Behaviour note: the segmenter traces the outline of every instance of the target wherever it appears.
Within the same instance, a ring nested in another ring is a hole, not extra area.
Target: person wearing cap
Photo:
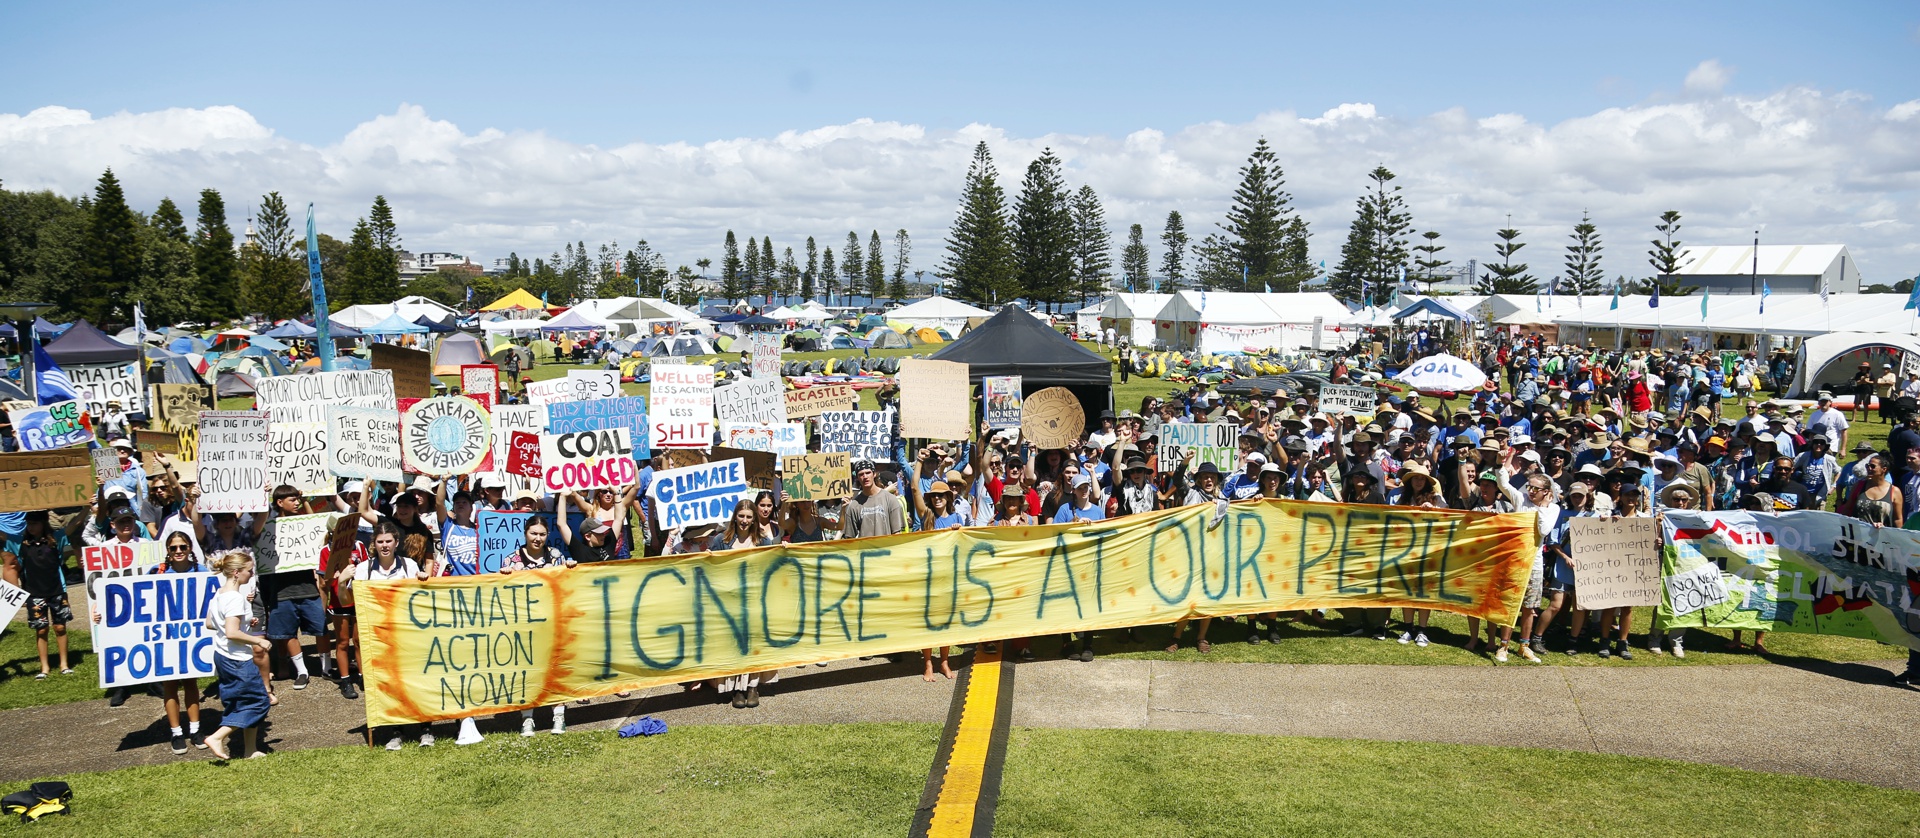
[[[120,474],[102,484],[102,488],[120,488],[125,490],[129,500],[147,497],[149,492],[148,478],[142,465],[136,457],[133,443],[124,437],[112,439],[109,445],[115,455],[120,470]]]
[[[444,576],[469,576],[479,574],[479,535],[474,513],[474,498],[466,491],[455,492],[450,501],[447,492],[450,481],[439,481],[435,502],[440,524],[440,540],[443,556],[437,575]]]
[[[1855,459],[1844,464],[1841,468],[1834,484],[1833,495],[1838,498],[1845,498],[1853,485],[1865,476],[1865,463],[1868,457],[1876,452],[1872,445],[1863,440],[1855,444],[1849,453],[1853,454]]]
[[[1891,424],[1898,411],[1894,403],[1899,390],[1900,378],[1896,374],[1891,363],[1882,363],[1881,373],[1875,381],[1879,405],[1878,411],[1882,424]]]
[[[1876,389],[1877,381],[1871,370],[1871,363],[1863,361],[1859,363],[1855,373],[1848,383],[1849,390],[1854,396],[1854,408],[1857,419],[1863,419],[1868,415]],[[1784,380],[1785,376],[1776,376],[1776,380]]]
[[[1818,436],[1824,436],[1829,442],[1831,450],[1843,450],[1847,445],[1849,425],[1844,413],[1832,406],[1833,398],[1831,393],[1823,391],[1818,394],[1817,408],[1806,416],[1805,428],[1809,439]]]
[[[556,514],[554,520],[562,541],[568,545],[569,552],[575,562],[584,564],[611,561],[618,558],[618,543],[616,534],[607,522],[595,516],[586,516],[581,519],[580,530],[577,534],[572,530],[567,514]],[[752,501],[741,500],[747,510],[752,513]],[[707,549],[731,549],[723,547],[710,547]]]
[[[108,400],[105,405],[102,414],[96,418],[95,432],[100,439],[124,438],[130,436],[129,417],[124,413],[122,404],[116,400]]]
[[[568,504],[579,510],[583,515],[596,518],[606,523],[615,537],[615,556],[622,559],[632,557],[632,541],[628,531],[629,511],[639,505],[637,499],[640,487],[637,481],[618,490],[604,487],[590,490],[592,497],[591,501],[571,489],[562,494],[562,511]]]
[[[1093,499],[1093,478],[1083,470],[1071,476],[1071,495],[1061,503],[1052,519],[1053,523],[1062,524],[1106,519],[1104,507]],[[1075,634],[1069,633],[1063,637],[1062,657],[1089,663],[1094,657],[1091,632],[1078,632],[1078,650],[1074,649]],[[943,650],[943,672],[945,668]]]
[[[1221,491],[1230,500],[1242,500],[1256,497],[1259,493],[1260,472],[1268,463],[1268,457],[1257,451],[1243,452],[1244,470],[1235,472],[1227,478]]]
[[[1808,487],[1814,498],[1812,509],[1824,508],[1830,493],[1836,485],[1839,475],[1839,464],[1829,452],[1830,446],[1828,436],[1814,435],[1809,438],[1807,450],[1795,457],[1794,478]]]

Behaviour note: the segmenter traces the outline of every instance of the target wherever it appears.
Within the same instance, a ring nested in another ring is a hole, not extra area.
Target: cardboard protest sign
[[[831,411],[820,414],[820,450],[846,453],[856,460],[888,461],[891,457],[892,429],[892,410],[880,411]]]
[[[541,435],[540,440],[540,459],[543,483],[549,492],[556,493],[566,490],[584,491],[590,489],[624,487],[638,479],[638,468],[634,462],[627,429],[622,427],[590,431]]]
[[[762,424],[778,424],[786,421],[786,412],[783,382],[777,378],[741,378],[726,386],[715,389],[713,395],[716,419],[721,423]]]
[[[744,461],[740,459],[730,459],[657,472],[648,490],[648,497],[653,501],[657,525],[664,529],[723,522],[730,517],[736,504],[750,496]]]
[[[82,448],[66,448],[40,452],[20,452],[0,453],[0,473],[7,472],[32,471],[87,466],[91,465],[90,449]]]
[[[256,409],[266,411],[271,422],[278,424],[324,424],[326,420],[325,408],[330,405],[391,409],[395,407],[395,388],[391,370],[353,370],[267,377],[256,379]]]
[[[17,512],[86,506],[92,498],[98,485],[91,464],[26,471],[0,471],[0,512]]]
[[[399,482],[403,479],[399,411],[392,409],[337,406],[327,407],[327,468],[335,475],[343,478]]]
[[[151,407],[150,415],[155,425],[164,430],[175,432],[188,428],[197,428],[199,412],[215,408],[213,388],[207,385],[191,384],[161,384],[150,385]]]
[[[103,485],[121,476],[124,471],[120,465],[117,456],[111,448],[102,448],[89,450],[96,479]]]
[[[198,459],[199,511],[206,514],[253,512],[265,511],[268,507],[268,452],[269,434],[267,413],[262,411],[205,411],[200,416],[200,450]]]
[[[504,474],[506,459],[510,453],[511,434],[517,431],[538,435],[545,432],[547,424],[547,416],[550,405],[498,405],[492,411],[493,427],[493,464]]]
[[[649,442],[651,448],[705,447],[711,444],[714,433],[714,372],[711,367],[696,365],[672,365],[656,364],[651,367],[650,397],[652,402],[649,417],[652,426]]]
[[[138,541],[130,543],[110,543],[103,545],[84,546],[81,550],[81,569],[88,602],[96,608],[100,600],[99,582],[104,579],[145,574],[165,559],[161,543],[152,541]]]
[[[788,500],[830,500],[848,497],[852,494],[850,460],[845,452],[829,452],[786,457],[782,461],[782,481],[783,493]]]
[[[755,490],[776,491],[781,487],[776,469],[780,458],[770,452],[741,450],[718,445],[712,451],[711,462],[733,459],[743,462],[743,472],[749,488]]]
[[[827,411],[849,411],[854,409],[858,402],[858,394],[853,387],[846,385],[817,385],[786,391],[785,396],[787,419],[793,421],[816,417]]]
[[[509,434],[508,450],[506,455],[504,469],[507,474],[515,475],[538,481],[543,477],[541,453],[541,435],[522,431],[514,431]]]
[[[491,397],[498,393],[499,379],[499,368],[492,364],[482,364],[480,365],[462,365],[460,369],[462,394],[472,396],[483,394]]]
[[[181,455],[182,451],[180,434],[173,432],[133,429],[132,436],[136,450],[145,453],[149,452],[158,454]]]
[[[476,525],[478,532],[478,569],[481,574],[498,572],[504,564],[524,542],[524,529],[533,516],[532,512],[506,512],[483,509],[476,513]],[[557,546],[557,533],[553,537]]]
[[[6,630],[12,623],[19,610],[25,606],[29,598],[28,594],[25,590],[0,579],[0,631]]]
[[[1866,638],[1909,649],[1920,649],[1920,606],[1914,605],[1911,585],[1920,577],[1920,531],[1872,525],[1850,517],[1822,511],[1793,511],[1777,513],[1668,511],[1660,517],[1666,535],[1662,572],[1667,589],[1656,615],[1656,627],[1704,627],[1809,633]]]
[[[317,513],[297,516],[281,516],[274,519],[275,536],[274,545],[278,560],[272,568],[259,568],[261,573],[281,573],[297,571],[314,571],[319,565],[321,549],[329,544],[333,531],[333,523],[339,516],[335,513]]]
[[[1190,449],[1196,455],[1188,467],[1190,472],[1204,462],[1213,462],[1223,473],[1231,473],[1239,468],[1238,427],[1230,423],[1168,423],[1161,426],[1158,433],[1160,461],[1170,469],[1182,462]]]
[[[1319,410],[1336,415],[1347,414],[1365,418],[1374,414],[1377,402],[1377,393],[1372,388],[1330,384],[1321,384],[1319,391]]]
[[[460,580],[400,581],[356,593],[368,724],[384,725],[495,714],[628,690],[855,657],[1164,621],[1170,614],[1214,616],[1323,608],[1430,608],[1510,625],[1517,616],[1537,546],[1533,515],[1401,508],[1386,522],[1380,507],[1271,500],[1235,503],[1224,526],[1208,530],[1213,506],[1182,507],[1098,522],[1036,526],[1017,538],[1000,528],[901,534],[882,538],[667,556],[595,566],[586,580],[580,568],[483,575]],[[663,526],[727,517],[743,481],[715,471],[738,463],[729,459],[704,468],[704,477],[662,471],[655,483]],[[527,651],[455,667],[445,650],[482,630]],[[468,617],[475,601],[504,604],[477,624]]]
[[[1659,535],[1655,518],[1627,517],[1612,519],[1581,517],[1569,519],[1569,552],[1581,607],[1590,610],[1627,606],[1657,606],[1661,598]]]
[[[86,410],[96,416],[104,415],[108,401],[118,402],[125,413],[145,412],[146,406],[145,394],[138,375],[132,363],[105,364],[69,364],[62,367]]]
[[[581,401],[618,398],[623,395],[619,371],[611,369],[599,369],[597,370],[568,370],[566,377],[567,382],[575,389],[572,401]]]
[[[93,642],[99,662],[99,687],[106,689],[163,681],[215,678],[216,632],[205,623],[209,606],[221,583],[218,575],[207,571],[102,579],[96,605],[103,619],[94,627]]]
[[[897,378],[901,389],[900,407],[903,436],[944,440],[963,440],[971,438],[973,415],[968,365],[964,363],[919,359],[903,359]]]
[[[545,405],[574,400],[576,389],[573,383],[564,378],[555,378],[527,383],[524,388],[526,397],[529,403],[535,405]]]
[[[779,379],[781,375],[782,336],[776,333],[760,332],[746,336],[743,340],[746,344],[745,348],[750,354],[752,377],[762,379]]]
[[[401,347],[389,344],[375,343],[370,347],[370,368],[376,371],[391,371],[394,396],[398,398],[429,398],[433,396],[432,356],[429,352]]]
[[[307,496],[325,496],[334,494],[335,484],[330,468],[327,427],[325,423],[270,424],[268,438],[268,481],[270,486],[291,485]]]
[[[1022,376],[996,376],[983,378],[983,396],[985,404],[985,415],[989,429],[994,430],[1021,428],[1022,394]]]
[[[492,433],[490,415],[480,403],[468,396],[446,396],[422,400],[412,404],[401,414],[401,440],[402,458],[406,468],[429,476],[444,477],[469,473],[481,468],[491,452]]]
[[[745,450],[763,451],[782,456],[806,454],[806,442],[805,425],[800,423],[762,424],[744,424],[722,423],[722,437],[728,447]]]
[[[1071,391],[1061,387],[1050,387],[1026,396],[1022,406],[1022,435],[1038,449],[1072,448],[1077,445],[1085,424],[1084,411],[1077,398]]]
[[[634,444],[636,460],[650,457],[649,437],[651,433],[648,417],[648,403],[645,397],[633,396],[557,403],[546,406],[547,416],[545,430],[552,433],[575,432],[620,427],[628,428],[630,442]]]
[[[83,419],[81,402],[69,400],[37,408],[8,411],[8,418],[14,429],[20,448],[24,451],[42,451],[87,444],[94,440],[93,432]]]

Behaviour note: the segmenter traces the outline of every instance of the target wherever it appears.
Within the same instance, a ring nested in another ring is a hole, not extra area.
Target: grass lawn
[[[52,672],[45,681],[36,681],[33,676],[40,671],[34,632],[26,625],[24,609],[19,620],[7,625],[0,635],[0,710],[89,700],[103,697],[104,693],[97,685],[99,677],[96,659],[91,650],[90,635],[81,619],[83,614],[76,613],[76,621],[69,626],[69,661],[75,670],[73,675],[60,675],[55,637],[49,635],[49,662]]]
[[[388,752],[349,747],[292,752],[223,766],[197,761],[65,777],[75,790],[75,815],[45,821],[36,831],[49,835],[261,835],[285,833],[451,835],[569,834],[898,836],[906,832],[938,740],[937,725],[686,726],[650,739],[621,740],[607,732],[534,737],[494,737],[481,746]],[[1660,833],[1711,835],[1804,833],[1909,834],[1920,827],[1920,794],[1842,782],[1797,778],[1662,760],[1505,748],[1138,731],[1017,730],[1011,734],[996,835],[1256,835],[1622,833],[1646,831],[1647,815],[1658,813]]]

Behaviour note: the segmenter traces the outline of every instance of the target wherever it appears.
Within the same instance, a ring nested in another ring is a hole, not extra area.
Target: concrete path
[[[1498,667],[1230,664],[1101,659],[1091,663],[1051,661],[1019,665],[1012,722],[1016,727],[1150,729],[1536,747],[1667,758],[1920,790],[1920,691],[1892,688],[1887,679],[1895,664],[1752,665],[1618,668],[1509,665]],[[612,729],[639,715],[653,715],[671,725],[896,722],[941,723],[948,711],[953,682],[923,683],[914,666],[848,661],[821,668],[789,669],[757,710],[738,710],[712,703],[710,694],[663,687],[568,709],[572,730]],[[95,701],[0,712],[0,740],[8,743],[9,757],[0,763],[0,782],[209,757],[203,750],[178,758],[168,751],[159,700],[139,693],[120,709]],[[335,685],[317,679],[303,692],[282,681],[265,742],[278,751],[364,742],[362,703],[342,699]],[[517,713],[482,723],[489,734],[518,732]],[[439,725],[442,747],[453,747],[451,725]]]

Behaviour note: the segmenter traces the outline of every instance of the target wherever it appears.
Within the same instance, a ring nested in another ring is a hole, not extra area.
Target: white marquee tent
[[[1269,293],[1180,291],[1170,300],[1155,320],[1156,338],[1169,347],[1217,353],[1282,349],[1292,350],[1312,346],[1315,318],[1322,325],[1321,346],[1326,349],[1343,348],[1359,334],[1338,325],[1352,314],[1334,295],[1324,292]]]
[[[956,336],[968,325],[969,319],[991,317],[994,313],[950,298],[934,296],[888,311],[884,316],[887,321],[900,323],[916,328],[945,328],[951,334]]]

